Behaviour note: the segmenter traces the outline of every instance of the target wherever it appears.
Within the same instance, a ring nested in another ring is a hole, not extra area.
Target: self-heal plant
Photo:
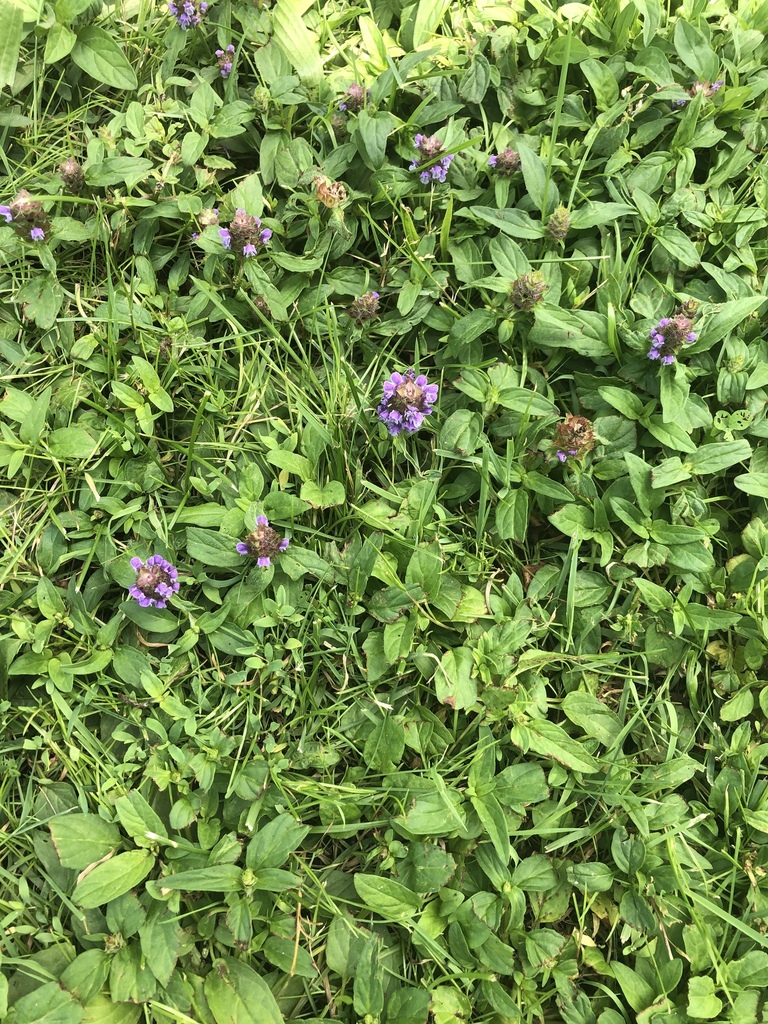
[[[510,289],[509,298],[514,309],[520,312],[530,312],[543,298],[548,288],[540,271],[533,271],[522,275],[514,281]]]
[[[377,411],[380,419],[385,425],[390,435],[396,436],[403,432],[412,433],[418,430],[422,425],[426,416],[431,414],[438,397],[438,385],[429,383],[425,374],[416,375],[414,369],[408,369],[405,373],[393,372],[388,380],[384,382],[382,400]]]
[[[510,176],[516,171],[520,169],[521,163],[519,153],[508,147],[500,153],[489,156],[488,165],[492,168],[500,175],[506,177]]]
[[[570,460],[581,458],[594,447],[595,440],[594,433],[591,423],[583,416],[568,414],[562,422],[558,424],[551,442],[554,453],[559,462],[564,463]]]
[[[428,136],[417,134],[414,139],[414,147],[419,151],[419,156],[414,158],[408,170],[419,170],[420,181],[424,184],[438,182],[442,183],[446,181],[448,170],[454,158],[452,154],[439,155],[443,152],[443,143],[436,135]]]
[[[199,0],[184,0],[180,4],[172,1],[168,5],[168,9],[170,14],[175,17],[179,26],[182,30],[186,31],[199,25],[202,17],[206,12],[209,6],[207,2],[199,2]]]
[[[233,60],[235,52],[235,48],[233,44],[229,44],[225,49],[217,49],[215,53],[221,77],[225,79],[229,77],[233,67]]]
[[[338,105],[338,110],[343,112],[352,113],[358,113],[366,104],[370,95],[370,90],[365,89],[357,83],[352,83],[347,89],[342,100]]]
[[[380,296],[378,292],[374,291],[370,291],[354,299],[350,307],[346,310],[347,314],[356,324],[360,325],[367,321],[375,319],[379,316],[379,302]]]
[[[701,92],[706,100],[712,98],[722,87],[725,83],[723,79],[712,83],[708,81],[702,82],[695,82],[688,91],[688,95],[692,98]],[[676,106],[681,107],[687,105],[688,99],[684,98],[671,101]]]
[[[663,365],[670,365],[674,363],[678,352],[683,345],[690,345],[696,341],[697,335],[692,329],[692,320],[682,313],[677,313],[673,318],[663,317],[650,332],[650,345],[647,355],[648,359],[659,362]]]
[[[50,231],[51,225],[42,203],[33,199],[27,190],[21,189],[8,206],[0,206],[0,216],[4,216],[6,223],[10,224],[18,236],[28,241],[37,242],[43,241]]]
[[[130,564],[137,574],[135,582],[129,589],[129,595],[136,600],[141,607],[156,607],[164,610],[166,603],[179,589],[178,573],[176,567],[159,555],[151,555],[145,563],[138,556],[131,559]]]
[[[224,248],[246,258],[257,255],[258,251],[267,245],[272,236],[272,231],[268,228],[262,228],[260,219],[247,214],[244,210],[238,209],[228,228],[220,228],[218,232]]]
[[[258,567],[267,567],[271,565],[271,560],[289,547],[289,538],[280,538],[276,531],[270,526],[268,518],[261,514],[256,520],[256,527],[246,538],[243,542],[237,544],[236,549],[239,554],[256,558]]]

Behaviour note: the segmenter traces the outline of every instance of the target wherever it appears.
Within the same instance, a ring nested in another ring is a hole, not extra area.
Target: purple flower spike
[[[6,205],[0,205],[0,216],[4,217],[7,224],[12,223],[13,217],[10,207]]]
[[[448,170],[454,158],[453,154],[441,155],[443,151],[443,144],[436,135],[428,137],[420,133],[414,137],[414,146],[419,152],[419,156],[413,159],[408,170],[419,171],[419,180],[424,184],[446,181]]]
[[[395,436],[403,432],[412,433],[418,430],[422,425],[426,416],[431,414],[438,397],[438,385],[429,383],[427,377],[422,374],[416,376],[415,371],[411,369],[402,374],[395,370],[383,386],[382,400],[377,410],[379,418],[385,425],[390,435]]]
[[[271,559],[286,550],[290,543],[288,538],[281,538],[269,524],[268,517],[261,515],[256,518],[256,527],[244,541],[237,544],[236,549],[239,554],[255,558],[259,567],[267,567],[271,565]]]
[[[178,573],[176,568],[160,555],[151,555],[144,564],[138,556],[131,559],[130,564],[137,574],[136,581],[129,589],[129,596],[135,599],[141,607],[156,607],[164,610],[167,601],[179,590]]]
[[[208,3],[199,3],[198,0],[184,0],[180,4],[171,0],[168,4],[168,10],[171,15],[175,17],[180,28],[185,31],[195,27],[200,24],[201,16],[207,11]]]
[[[651,360],[659,360],[662,365],[671,366],[676,360],[676,355],[683,345],[692,344],[696,339],[697,335],[692,329],[692,320],[682,311],[685,307],[680,307],[673,317],[663,317],[649,333],[650,346],[646,356]]]

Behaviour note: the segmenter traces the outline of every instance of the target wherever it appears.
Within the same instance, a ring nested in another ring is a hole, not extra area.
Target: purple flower
[[[436,135],[428,137],[420,133],[414,137],[414,146],[419,152],[419,156],[414,158],[409,166],[409,170],[419,171],[420,181],[424,184],[446,181],[448,170],[454,158],[453,154],[440,155],[443,150],[443,145]]]
[[[488,165],[496,170],[499,175],[507,177],[520,168],[520,158],[519,153],[508,147],[500,153],[490,156],[488,160]]]
[[[663,317],[649,333],[650,342],[647,358],[653,361],[659,360],[662,365],[671,365],[675,362],[676,356],[681,347],[695,342],[697,335],[692,329],[692,320],[681,312],[677,312],[673,317]]]
[[[431,414],[438,397],[438,385],[429,383],[427,377],[422,374],[416,376],[415,371],[411,369],[402,374],[395,370],[383,386],[382,400],[377,410],[379,418],[385,425],[390,435],[395,436],[403,432],[412,433],[420,428],[426,416]]]
[[[240,542],[236,545],[236,549],[239,554],[256,558],[258,566],[267,567],[271,565],[271,559],[286,550],[289,545],[289,538],[281,539],[274,529],[270,527],[268,517],[261,515],[256,518],[256,528],[249,534],[244,542]]]
[[[242,253],[243,257],[248,258],[257,255],[259,250],[267,244],[272,236],[272,231],[267,228],[262,228],[260,218],[248,215],[243,209],[238,209],[228,228],[219,228],[219,234],[225,249],[232,249],[236,253]]]
[[[129,589],[129,595],[137,601],[141,607],[155,607],[162,609],[166,607],[166,602],[179,590],[178,573],[176,568],[160,555],[151,555],[144,564],[138,556],[131,559],[130,564],[137,574],[136,581]]]
[[[375,291],[371,291],[354,299],[351,305],[346,311],[348,315],[353,321],[359,325],[366,321],[376,319],[379,315],[379,293]]]
[[[370,96],[370,90],[365,89],[357,83],[352,83],[345,92],[342,102],[337,105],[340,111],[351,113],[357,113],[364,107]]]
[[[41,242],[45,239],[45,234],[44,230],[38,227],[33,227],[30,232],[30,240],[37,242]]]
[[[207,11],[208,5],[206,2],[198,2],[198,0],[183,0],[179,3],[172,1],[168,5],[168,10],[171,15],[175,17],[180,28],[185,31],[200,24],[201,16]]]
[[[12,223],[13,217],[10,207],[5,205],[0,205],[0,216],[6,217],[5,218],[6,223]]]
[[[218,60],[218,66],[220,71],[221,77],[226,79],[231,73],[233,66],[233,57],[235,52],[235,48],[233,44],[229,44],[225,50],[218,49],[214,52]]]

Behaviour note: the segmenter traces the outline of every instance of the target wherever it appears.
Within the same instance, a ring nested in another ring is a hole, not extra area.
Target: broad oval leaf
[[[107,31],[95,26],[89,26],[79,31],[77,40],[72,50],[71,56],[74,63],[89,75],[96,80],[119,89],[131,90],[139,87],[135,72],[121,48]]]
[[[103,905],[131,890],[145,878],[154,867],[155,857],[148,850],[136,850],[118,855],[99,865],[80,879],[74,891],[73,900],[79,906],[85,909],[92,909]]]

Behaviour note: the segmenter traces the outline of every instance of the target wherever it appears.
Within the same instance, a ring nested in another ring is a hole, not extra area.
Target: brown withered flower
[[[509,298],[514,309],[520,312],[530,312],[543,298],[548,288],[540,271],[534,271],[523,275],[514,281],[510,289]]]
[[[552,442],[556,457],[562,464],[571,459],[579,459],[594,448],[595,440],[592,424],[583,416],[568,414],[562,422],[556,427]]]

